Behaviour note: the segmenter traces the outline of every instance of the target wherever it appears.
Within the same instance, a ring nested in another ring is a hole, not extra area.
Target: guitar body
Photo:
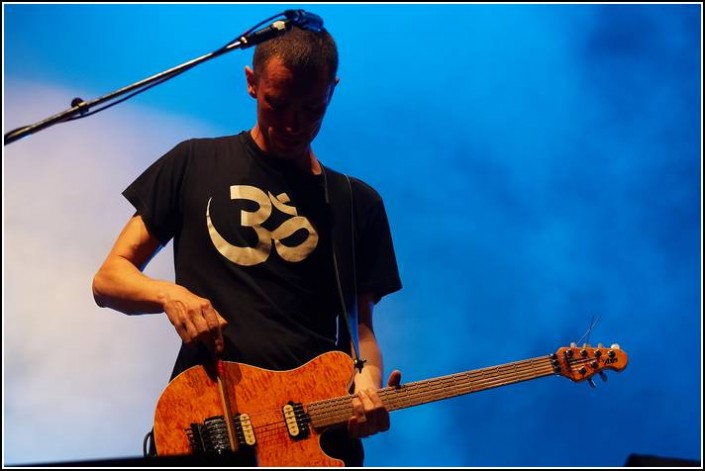
[[[335,397],[347,395],[353,376],[353,361],[346,353],[334,351],[319,356],[298,368],[285,371],[272,371],[234,362],[223,362],[222,378],[232,415],[247,414],[252,425],[256,442],[254,449],[258,465],[270,467],[283,466],[344,466],[342,461],[326,455],[320,447],[320,432],[311,426],[306,438],[291,438],[282,410],[290,402],[306,404]],[[171,381],[160,397],[155,411],[154,439],[158,455],[184,455],[193,453],[186,430],[194,423],[203,423],[207,418],[225,415],[217,378],[201,366],[195,366],[181,373]]]

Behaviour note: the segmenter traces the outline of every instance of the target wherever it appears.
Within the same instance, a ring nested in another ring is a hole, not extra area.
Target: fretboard
[[[377,391],[387,410],[391,411],[437,401],[555,374],[549,355],[526,360],[414,382],[395,387],[388,387]],[[352,395],[314,402],[306,407],[313,426],[318,429],[346,423],[352,415]]]

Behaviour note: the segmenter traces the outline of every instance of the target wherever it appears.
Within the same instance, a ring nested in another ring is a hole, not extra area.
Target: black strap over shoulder
[[[348,176],[322,165],[326,195],[326,201],[330,206],[332,215],[333,260],[339,297],[341,301],[341,313],[338,317],[338,331],[337,348],[347,353],[352,353],[358,369],[362,368],[363,361],[359,359],[357,292],[355,257],[355,248],[354,203],[350,180]]]

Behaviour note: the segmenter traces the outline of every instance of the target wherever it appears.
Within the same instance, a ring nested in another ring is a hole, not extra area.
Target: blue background
[[[314,148],[324,163],[370,182],[385,198],[404,288],[379,303],[374,321],[388,371],[399,368],[407,382],[539,356],[575,342],[619,343],[629,357],[629,367],[593,388],[558,377],[539,379],[394,412],[391,431],[366,439],[367,466],[622,466],[631,453],[702,460],[702,183],[701,6],[693,4],[539,5],[293,5],[320,14],[339,45],[341,80]],[[137,456],[178,347],[178,339],[164,316],[133,318],[97,308],[91,300],[90,280],[132,210],[119,194],[134,177],[177,142],[190,137],[232,134],[254,125],[254,102],[247,96],[243,68],[251,62],[251,49],[214,59],[119,106],[81,121],[57,125],[4,148],[3,413],[3,464],[13,464]],[[292,5],[4,5],[4,133],[66,109],[74,96],[92,99],[221,47],[256,23]],[[154,260],[153,276],[172,277],[170,246]]]

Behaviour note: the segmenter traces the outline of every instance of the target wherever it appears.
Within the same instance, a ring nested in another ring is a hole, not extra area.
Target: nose
[[[297,134],[302,131],[303,125],[303,118],[301,110],[293,109],[287,113],[284,123],[286,132],[292,134]]]

